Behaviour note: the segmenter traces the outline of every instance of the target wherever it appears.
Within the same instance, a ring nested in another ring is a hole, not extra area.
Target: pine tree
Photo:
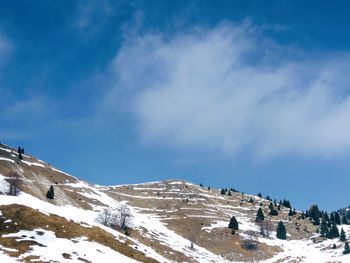
[[[234,217],[236,216],[232,216],[230,220],[230,222],[228,226],[230,228],[236,230],[238,230],[238,222],[236,218]]]
[[[290,209],[288,215],[288,216],[292,216],[295,215],[295,210],[291,208]]]
[[[262,194],[260,192],[256,195],[261,198],[262,198]]]
[[[340,216],[338,212],[335,212],[335,217],[334,215],[335,219],[335,223],[338,225],[342,224],[341,223]]]
[[[329,235],[328,238],[336,238],[340,236],[339,231],[335,223],[332,223],[332,225],[329,231]]]
[[[55,196],[54,191],[54,190],[53,186],[50,186],[50,187],[46,195],[48,197],[46,198],[53,199],[54,199],[54,194]]]
[[[331,220],[330,219],[329,216],[327,212],[324,212],[323,215],[323,217],[327,222]]]
[[[232,196],[231,190],[228,191],[228,196]]]
[[[279,221],[276,231],[277,232],[276,237],[279,239],[285,240],[286,238],[286,230],[285,226],[282,221]]]
[[[309,215],[312,220],[313,220],[315,225],[319,225],[320,224],[320,220],[319,219],[321,215],[321,213],[316,204],[315,204],[311,206],[308,212],[309,212]]]
[[[226,191],[225,193],[225,189],[221,189],[221,195],[225,195]]]
[[[258,210],[256,217],[256,222],[259,222],[264,220],[264,215],[262,210],[260,206],[260,208]]]
[[[333,213],[331,213],[330,217],[330,221],[331,223],[335,223],[335,214]]]
[[[341,228],[340,239],[340,241],[346,241],[346,235],[344,230],[342,229],[344,228]]]
[[[329,235],[329,229],[327,225],[327,220],[326,222],[325,217],[323,217],[322,222],[320,228],[320,233],[322,237],[328,237]]]
[[[291,208],[291,204],[290,201],[289,201],[285,199],[284,198],[282,205],[288,208]]]
[[[350,252],[350,247],[348,243],[349,242],[345,242],[345,244],[343,254],[349,254]]]
[[[336,249],[338,247],[334,244],[336,243],[333,243],[332,248],[332,249]]]
[[[342,219],[342,224],[348,225],[348,220],[346,216],[343,216]]]
[[[305,217],[305,213],[303,211],[301,214],[301,219],[303,219],[304,221]]]
[[[278,212],[275,208],[274,204],[271,202],[270,201],[269,208],[270,210],[269,215],[273,216],[277,216],[278,214]]]

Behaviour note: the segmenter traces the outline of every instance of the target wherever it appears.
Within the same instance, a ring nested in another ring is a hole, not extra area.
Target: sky
[[[0,1],[0,141],[13,147],[22,146],[26,152],[46,161],[58,168],[89,182],[105,185],[135,183],[168,179],[182,179],[217,188],[234,188],[246,193],[268,195],[278,200],[287,197],[297,209],[306,209],[315,202],[322,209],[332,210],[350,205],[349,195],[350,175],[350,36],[349,2],[345,1],[161,1],[111,1],[107,0],[75,1],[43,1]]]

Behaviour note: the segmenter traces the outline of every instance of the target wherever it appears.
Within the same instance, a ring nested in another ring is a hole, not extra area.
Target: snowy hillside
[[[15,149],[1,144],[0,151],[0,225],[0,262],[34,261],[49,262],[211,262],[350,262],[350,254],[343,256],[344,242],[338,238],[330,239],[323,238],[316,232],[319,227],[314,225],[309,218],[301,219],[301,213],[297,211],[295,215],[288,215],[289,208],[281,206],[277,216],[268,216],[270,201],[257,196],[247,195],[238,192],[222,195],[218,189],[208,189],[185,181],[171,180],[133,185],[103,186],[90,184],[60,171],[48,164],[26,154],[20,159]],[[261,227],[254,221],[259,207],[265,213],[265,221],[270,223],[269,235],[261,235]],[[276,226],[279,221],[283,222],[287,230],[287,240],[276,239]],[[227,226],[232,216],[237,219],[239,226],[235,233]],[[7,195],[13,182],[20,189],[16,196]],[[47,199],[46,194],[51,185],[54,189],[54,199]],[[346,237],[350,236],[350,225],[339,225],[346,231]],[[250,250],[243,245],[253,241],[255,248]]]

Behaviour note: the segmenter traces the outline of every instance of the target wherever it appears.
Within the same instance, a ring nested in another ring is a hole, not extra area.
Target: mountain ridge
[[[115,252],[105,252],[105,255],[116,253],[141,262],[205,262],[280,262],[314,262],[314,257],[331,262],[350,260],[349,256],[342,254],[344,243],[337,240],[324,239],[316,233],[318,228],[308,219],[301,219],[301,211],[296,211],[295,215],[289,216],[289,208],[281,206],[277,216],[269,216],[270,200],[253,195],[249,195],[234,191],[226,192],[223,196],[219,189],[208,189],[186,181],[176,179],[136,184],[104,186],[91,184],[61,171],[47,163],[24,153],[21,160],[15,148],[0,144],[0,190],[8,188],[10,183],[17,180],[17,186],[20,191],[18,196],[0,195],[0,210],[5,215],[10,214],[9,209],[36,211],[35,217],[47,217],[44,221],[49,222],[51,216],[62,216],[61,225],[67,225],[72,221],[77,224],[76,229],[95,227],[108,234],[112,235],[114,239],[126,244],[129,249],[127,253],[119,253],[117,246],[110,248]],[[103,253],[85,255],[80,249],[77,256],[69,249],[63,245],[61,253],[52,258],[37,251],[40,246],[40,236],[34,234],[43,230],[13,228],[11,233],[6,232],[6,226],[1,233],[4,240],[0,241],[2,255],[11,258],[9,251],[27,240],[21,240],[22,231],[31,231],[38,241],[36,245],[28,246],[26,251],[20,255],[16,254],[16,258],[28,262],[34,257],[45,262],[52,260],[60,262],[84,261],[99,262],[98,255]],[[113,228],[103,225],[97,218],[105,211],[116,213],[116,217],[120,216],[120,208],[127,205],[132,217],[128,233],[114,224]],[[53,240],[69,243],[74,247],[89,242],[96,242],[92,239],[81,239],[83,236],[71,236],[61,240],[56,227],[49,225],[48,229],[43,225],[44,235]],[[261,226],[255,221],[256,213],[261,207],[266,217],[265,222],[269,222],[269,237],[261,235]],[[287,241],[276,239],[276,226],[279,221],[283,221],[287,229]],[[237,217],[239,226],[235,234],[228,226],[231,216]],[[45,196],[51,184],[54,188],[55,197],[52,201]],[[248,249],[244,247],[248,239],[256,245],[256,249]],[[12,212],[12,218],[3,218],[2,224],[8,220],[15,222],[19,220],[13,216],[17,214]],[[12,247],[5,246],[10,238],[20,241],[11,241]],[[350,233],[349,227],[344,225],[347,237]],[[106,244],[102,242],[102,249],[107,251]],[[336,243],[336,249],[331,248],[332,243]],[[15,208],[8,208],[12,205],[22,206]],[[84,232],[88,236],[88,229]]]

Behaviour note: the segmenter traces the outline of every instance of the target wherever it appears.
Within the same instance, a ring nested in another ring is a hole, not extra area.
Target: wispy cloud
[[[211,29],[195,28],[172,36],[159,34],[145,34],[124,43],[113,63],[113,70],[117,79],[116,87],[129,94],[132,102],[130,107],[139,124],[141,135],[148,140],[173,146],[222,151],[231,155],[248,152],[259,158],[266,158],[286,154],[294,154],[302,156],[330,157],[350,152],[350,118],[349,73],[348,54],[342,54],[343,59],[335,55],[321,54],[317,57],[309,57],[300,50],[296,59],[288,47],[282,47],[265,37],[262,31],[250,23],[244,23],[239,25],[223,24]],[[109,95],[110,101],[116,93],[115,89]]]

